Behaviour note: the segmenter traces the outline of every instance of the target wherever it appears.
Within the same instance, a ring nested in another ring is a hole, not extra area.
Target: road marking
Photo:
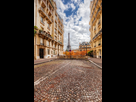
[[[94,61],[88,60],[97,66],[98,67],[102,69],[102,67],[93,62]]]
[[[34,86],[39,84],[39,83],[47,78],[52,75],[56,72],[62,68],[66,66],[70,63],[72,62],[69,62],[69,63],[63,66],[57,70],[53,72],[53,73],[48,76],[39,78],[38,80],[34,82]]]

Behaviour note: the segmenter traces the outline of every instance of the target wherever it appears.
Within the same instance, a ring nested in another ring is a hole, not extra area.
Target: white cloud
[[[75,7],[73,3],[71,3],[72,12],[74,10],[75,8]]]
[[[85,41],[89,42],[90,40],[89,22],[90,20],[90,1],[93,1],[91,0],[84,0],[84,3],[79,0],[71,0],[72,3],[70,3],[70,2],[64,5],[64,3],[63,5],[64,0],[60,1],[62,0],[53,0],[56,1],[58,15],[59,14],[63,20],[64,28],[64,50],[66,50],[68,42],[68,33],[70,33],[70,38],[71,48],[74,49],[78,48],[79,46],[79,41],[80,43],[84,41]],[[78,15],[73,15],[73,14],[67,17],[66,18],[66,13],[65,15],[64,11],[70,9],[68,8],[72,8],[72,12],[76,7],[78,4],[79,6],[79,7],[76,14]],[[82,20],[80,22],[79,20],[82,16]],[[76,6],[74,5],[75,3],[76,5]],[[75,21],[75,25],[74,23]]]

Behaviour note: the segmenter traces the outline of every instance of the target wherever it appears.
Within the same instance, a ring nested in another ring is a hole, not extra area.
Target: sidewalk
[[[87,59],[90,60],[98,65],[102,67],[102,59],[98,58],[94,58],[90,57]]]
[[[45,58],[47,59],[43,58],[45,59],[40,59],[34,60],[34,65],[42,63],[51,61],[56,59],[58,58]]]

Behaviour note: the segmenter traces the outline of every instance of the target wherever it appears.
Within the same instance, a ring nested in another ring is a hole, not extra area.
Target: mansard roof
[[[88,42],[82,42],[83,43],[79,43],[79,45],[86,45],[86,44],[87,43],[87,45],[90,45],[90,43]]]

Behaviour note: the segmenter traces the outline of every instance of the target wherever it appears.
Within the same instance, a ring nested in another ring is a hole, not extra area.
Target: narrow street
[[[102,70],[97,67],[89,62],[90,61],[80,60],[55,60],[53,61],[37,65],[34,66],[34,102],[102,102]]]

